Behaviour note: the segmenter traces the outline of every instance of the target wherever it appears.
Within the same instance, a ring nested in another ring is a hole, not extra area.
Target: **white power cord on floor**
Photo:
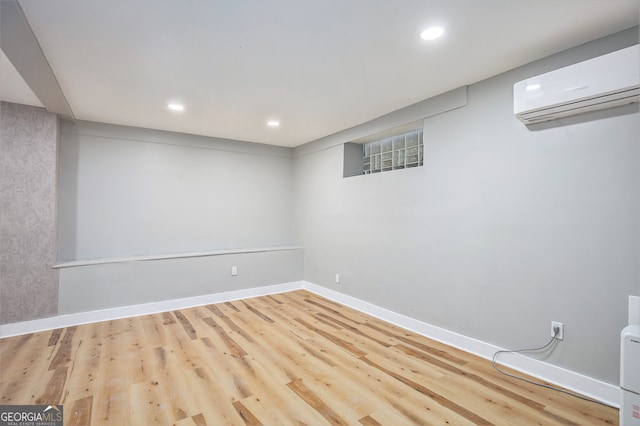
[[[560,331],[559,327],[554,327],[554,336],[545,345],[535,348],[531,348],[515,350],[502,350],[495,352],[492,358],[492,364],[495,369],[502,374],[528,383],[545,388],[566,394],[586,401],[595,403],[609,407],[616,408],[603,402],[588,398],[578,394],[556,387],[542,383],[537,382],[515,375],[511,374],[500,369],[497,364],[498,355],[505,353],[512,353],[533,352],[545,350],[552,345],[556,339]]]

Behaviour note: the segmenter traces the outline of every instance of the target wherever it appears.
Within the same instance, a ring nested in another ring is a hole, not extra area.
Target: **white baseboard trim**
[[[345,294],[305,281],[287,283],[172,300],[65,315],[22,322],[0,325],[0,338],[90,323],[119,319],[204,305],[262,296],[304,289],[372,316],[486,359],[491,359],[494,353],[502,348],[417,320]],[[549,382],[618,408],[620,404],[620,388],[616,386],[537,360],[517,354],[504,354],[500,359],[500,364]]]
[[[429,324],[400,314],[336,291],[304,281],[303,288],[309,291],[367,314],[443,343],[487,359],[491,360],[495,352],[504,349],[491,344],[438,327]],[[620,408],[620,388],[615,386],[569,370],[518,354],[504,354],[499,357],[501,364],[542,380],[546,381],[615,407]]]
[[[85,312],[57,316],[15,323],[0,325],[0,338],[84,324],[125,318],[186,308],[208,304],[212,304],[297,290],[303,288],[303,281],[293,282],[205,295],[164,301]]]

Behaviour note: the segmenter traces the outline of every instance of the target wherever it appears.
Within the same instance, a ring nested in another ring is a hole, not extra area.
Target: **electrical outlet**
[[[238,271],[237,266],[232,266],[231,269],[231,274],[232,276],[236,276],[238,275]]]
[[[555,321],[551,321],[551,336],[554,337],[559,340],[563,340],[564,336],[564,324],[560,322]],[[559,328],[558,329],[557,335],[556,332],[555,328]]]
[[[335,280],[336,284],[339,284],[340,282],[340,274],[336,273],[335,276]]]

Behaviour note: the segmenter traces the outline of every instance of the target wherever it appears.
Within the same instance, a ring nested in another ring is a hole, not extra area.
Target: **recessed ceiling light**
[[[168,105],[167,103],[167,108],[173,111],[183,111],[184,109],[184,105],[176,103],[169,103]]]
[[[443,27],[441,26],[434,26],[426,29],[420,32],[419,36],[421,39],[429,41],[434,40],[439,38],[443,35],[445,31]]]
[[[280,126],[280,122],[277,120],[271,120],[267,121],[267,126],[272,128],[276,128]]]

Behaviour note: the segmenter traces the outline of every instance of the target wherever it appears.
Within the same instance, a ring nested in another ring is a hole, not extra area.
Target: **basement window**
[[[363,166],[362,173],[367,174],[423,166],[423,130],[420,129],[409,132],[366,143],[363,146]]]

